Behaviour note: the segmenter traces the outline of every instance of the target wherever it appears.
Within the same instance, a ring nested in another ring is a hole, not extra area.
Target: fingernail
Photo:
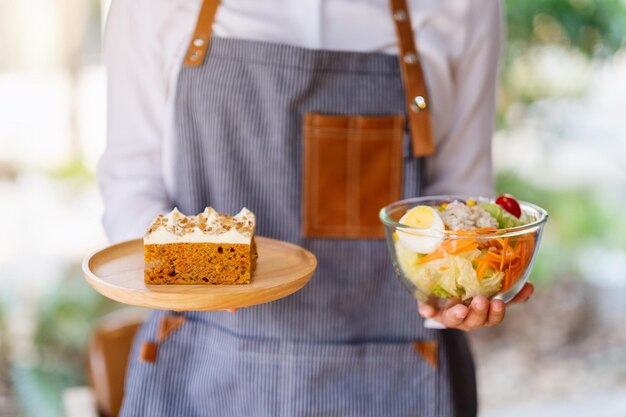
[[[472,304],[472,307],[479,311],[483,311],[487,309],[488,303],[488,301],[481,299],[475,299]]]
[[[468,310],[466,309],[456,309],[453,314],[457,319],[463,319],[467,316],[468,312]]]
[[[420,314],[424,317],[428,317],[432,316],[433,312],[433,308],[431,306],[427,305],[421,305],[419,309]]]

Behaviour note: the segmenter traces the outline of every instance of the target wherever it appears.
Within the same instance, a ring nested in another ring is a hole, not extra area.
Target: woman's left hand
[[[419,312],[422,317],[433,319],[441,323],[449,329],[459,329],[465,331],[496,325],[502,322],[505,316],[506,306],[504,302],[500,300],[489,300],[483,296],[479,296],[474,298],[469,306],[461,304],[455,304],[443,307],[438,309],[428,304],[419,303]],[[508,304],[522,303],[528,300],[534,291],[534,286],[530,283],[526,283],[520,291]]]

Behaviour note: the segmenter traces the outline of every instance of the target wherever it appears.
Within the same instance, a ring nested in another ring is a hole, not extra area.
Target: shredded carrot
[[[419,259],[417,263],[420,265],[423,264],[436,260],[441,259],[444,257],[444,252],[440,249],[437,250]]]
[[[508,238],[504,238],[503,240],[502,238],[502,253],[500,267],[500,271],[502,271],[504,267],[504,264],[507,253],[508,247]]]
[[[516,282],[520,279],[526,270],[533,252],[536,236],[532,235],[516,237],[514,240],[510,242],[510,255],[507,251],[502,257],[501,264],[503,260],[507,263],[505,275],[503,282],[502,291],[506,291],[514,286]]]
[[[500,291],[505,291],[509,288],[511,284],[510,283],[511,280],[510,276],[510,271],[506,270],[508,271],[502,271],[499,273],[503,274],[500,289]]]
[[[500,263],[489,260],[488,261],[489,265],[494,271],[498,271],[498,266],[499,264]]]
[[[488,269],[490,265],[488,261],[484,260],[482,260],[478,265],[476,269],[477,277],[479,281],[483,279],[487,269]]]
[[[497,254],[498,253],[490,252],[490,251],[486,253],[485,257],[490,260],[497,262],[499,264],[501,259],[501,255]]]
[[[478,247],[478,242],[474,239],[465,239],[461,240],[457,239],[452,239],[454,240],[449,240],[444,242],[442,246],[444,250],[449,253],[454,255],[470,251]]]

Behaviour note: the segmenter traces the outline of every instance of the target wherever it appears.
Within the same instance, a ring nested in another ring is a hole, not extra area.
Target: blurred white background
[[[507,0],[508,45],[503,65],[497,132],[493,147],[499,189],[548,208],[551,217],[533,278],[539,290],[526,306],[513,308],[504,326],[471,334],[479,370],[481,416],[488,417],[593,415],[597,417],[626,415],[626,221],[623,216],[626,208],[626,53],[626,6],[622,0]],[[67,387],[85,384],[84,349],[89,329],[96,318],[121,306],[100,297],[83,282],[79,264],[86,253],[107,243],[100,224],[102,206],[93,173],[105,139],[105,76],[100,60],[101,31],[107,4],[96,0],[0,0],[0,202],[0,375],[0,416],[62,416],[61,393]]]

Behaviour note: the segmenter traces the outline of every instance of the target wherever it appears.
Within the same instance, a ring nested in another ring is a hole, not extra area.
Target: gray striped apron
[[[305,113],[384,115],[405,113],[404,90],[397,57],[382,54],[323,51],[255,41],[214,37],[203,65],[193,68],[183,67],[179,75],[176,102],[177,153],[174,203],[184,213],[198,213],[208,204],[222,212],[235,213],[244,205],[257,214],[258,234],[303,245],[318,257],[318,270],[308,285],[296,294],[275,302],[229,312],[154,312],[138,334],[128,371],[122,416],[273,416],[476,416],[476,395],[472,360],[464,336],[457,331],[424,329],[414,298],[403,289],[392,268],[383,239],[318,239],[301,236],[302,156],[302,120]],[[162,316],[180,313],[187,321],[159,343],[156,362],[138,360],[140,342],[155,339]],[[421,195],[421,159],[411,156],[407,133],[403,161],[403,198]],[[425,360],[418,347],[424,340],[434,344],[436,362]]]

